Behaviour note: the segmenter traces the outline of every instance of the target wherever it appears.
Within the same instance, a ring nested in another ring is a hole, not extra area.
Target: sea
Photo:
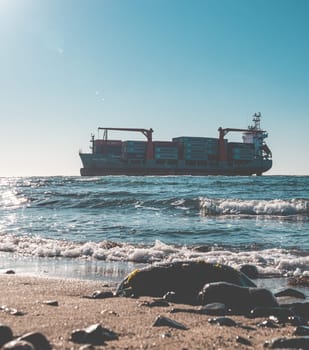
[[[309,276],[309,176],[264,176],[238,177],[212,176],[204,177],[182,176],[158,176],[140,177],[118,176],[94,177],[6,177],[0,178],[0,273],[9,270],[28,275],[95,280],[117,283],[132,270],[153,264],[178,261],[202,260],[228,265],[238,269],[245,264],[254,264],[263,280],[280,281],[299,276]]]

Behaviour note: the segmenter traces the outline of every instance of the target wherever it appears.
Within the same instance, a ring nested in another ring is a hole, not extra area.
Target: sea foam
[[[200,250],[193,246],[175,246],[170,244],[166,244],[158,240],[152,245],[147,246],[124,243],[118,243],[107,241],[82,243],[62,240],[56,240],[44,238],[37,236],[28,236],[0,235],[0,252],[12,253],[25,256],[52,258],[63,258],[114,261],[120,261],[149,264],[160,262],[173,262],[183,260],[203,260],[207,262],[225,264],[238,268],[245,264],[255,264],[262,275],[290,276],[299,275],[309,275],[309,256],[296,251],[275,248],[259,250],[240,250],[234,251],[216,247],[210,247],[206,251]]]

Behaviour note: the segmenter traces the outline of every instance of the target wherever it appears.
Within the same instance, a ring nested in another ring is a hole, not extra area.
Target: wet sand
[[[189,349],[248,349],[248,345],[243,345],[237,342],[236,337],[240,336],[250,341],[253,349],[264,349],[264,341],[284,336],[289,337],[293,335],[295,327],[290,325],[277,328],[264,328],[255,326],[265,318],[248,319],[242,316],[231,316],[240,326],[234,327],[221,326],[210,324],[207,320],[215,316],[202,315],[189,312],[170,313],[173,308],[190,309],[198,309],[188,305],[171,304],[164,307],[149,307],[140,305],[145,301],[152,301],[152,298],[142,297],[137,299],[129,298],[87,299],[82,296],[90,295],[97,290],[114,290],[114,288],[103,286],[103,282],[78,280],[33,277],[5,274],[0,276],[1,299],[0,304],[23,312],[21,316],[12,315],[4,311],[0,311],[2,324],[10,326],[15,337],[34,331],[43,333],[55,349],[79,349],[83,346],[70,341],[71,331],[98,323],[118,334],[119,340],[107,341],[104,345],[95,347],[95,349],[168,349],[182,350]],[[169,317],[186,326],[188,330],[182,330],[166,327],[153,327],[154,322],[158,315]],[[59,305],[54,307],[43,303],[49,300],[57,300]],[[241,326],[251,326],[254,330],[245,329]]]

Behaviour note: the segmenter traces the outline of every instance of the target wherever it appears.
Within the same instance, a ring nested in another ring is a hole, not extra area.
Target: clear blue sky
[[[78,155],[78,150],[88,151],[90,135],[99,126],[154,128],[154,139],[161,140],[184,135],[216,137],[218,127],[246,127],[251,121],[252,113],[262,112],[262,125],[269,133],[268,144],[273,153],[274,166],[268,174],[286,174],[309,175],[309,23],[309,1],[303,0],[0,0],[0,117],[1,121],[0,146],[0,176],[49,175],[78,175],[81,165]],[[122,135],[132,139],[136,135]]]

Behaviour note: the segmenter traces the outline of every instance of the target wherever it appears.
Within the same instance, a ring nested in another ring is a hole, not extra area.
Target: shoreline
[[[98,323],[119,335],[117,340],[106,341],[105,345],[95,346],[95,349],[173,349],[177,350],[184,349],[244,349],[249,347],[238,342],[236,337],[241,337],[249,341],[253,349],[264,349],[264,343],[278,337],[292,337],[296,327],[288,324],[274,328],[256,327],[266,318],[247,318],[243,316],[230,316],[239,325],[235,327],[220,326],[211,324],[207,320],[215,316],[197,314],[189,311],[196,308],[189,305],[171,303],[167,306],[148,307],[144,304],[154,299],[149,297],[132,298],[116,297],[104,299],[94,299],[84,298],[97,290],[106,291],[114,291],[115,287],[114,283],[105,284],[104,280],[96,281],[62,278],[29,276],[16,274],[0,274],[1,305],[21,311],[20,317],[1,310],[2,319],[1,323],[10,327],[15,337],[34,331],[43,333],[49,341],[54,349],[81,349],[82,345],[74,343],[69,340],[73,330],[81,329]],[[159,315],[168,317],[186,326],[187,330],[174,329],[166,326],[160,327],[153,327],[153,323]],[[48,305],[44,303],[51,300],[58,301],[58,306]],[[175,308],[183,310],[182,312],[170,313]]]

